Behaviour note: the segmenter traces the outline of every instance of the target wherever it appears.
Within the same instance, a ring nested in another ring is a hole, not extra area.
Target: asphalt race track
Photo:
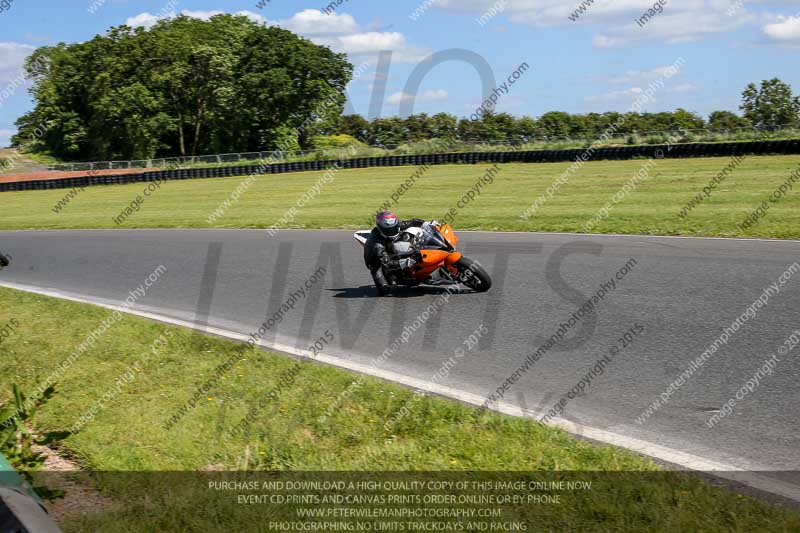
[[[788,241],[462,232],[462,252],[482,262],[496,282],[489,294],[455,294],[411,335],[409,341],[388,359],[382,368],[429,382],[459,347],[466,353],[439,383],[483,396],[493,392],[543,343],[627,263],[629,272],[587,313],[508,390],[503,401],[541,412],[547,411],[615,347],[620,351],[566,408],[565,419],[664,446],[751,471],[773,471],[769,476],[787,478],[778,471],[800,471],[800,347],[782,356],[777,350],[800,325],[800,270],[758,311],[642,425],[635,419],[771,285],[800,257],[800,242]],[[270,239],[265,231],[243,230],[0,231],[0,249],[14,258],[11,266],[0,272],[0,282],[60,291],[106,303],[120,303],[160,264],[168,270],[134,307],[165,316],[249,334],[277,311],[320,265],[328,268],[323,280],[310,289],[264,338],[303,349],[330,329],[336,341],[325,353],[368,365],[432,304],[442,298],[442,287],[405,290],[390,298],[377,298],[362,262],[362,253],[349,231],[282,231]],[[775,354],[781,361],[712,430],[704,424]],[[475,348],[462,344],[481,324],[490,331]],[[645,329],[625,348],[618,339],[637,324]]]

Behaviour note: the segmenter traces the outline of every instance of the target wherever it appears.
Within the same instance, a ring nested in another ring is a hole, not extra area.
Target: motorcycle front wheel
[[[491,288],[492,284],[491,278],[486,270],[477,262],[465,257],[463,257],[452,265],[458,270],[457,280],[476,292],[486,292]]]

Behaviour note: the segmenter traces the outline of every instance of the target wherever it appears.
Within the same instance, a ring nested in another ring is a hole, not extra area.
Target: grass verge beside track
[[[767,216],[742,231],[737,226],[788,179],[800,161],[796,156],[748,156],[684,217],[678,216],[683,208],[732,162],[729,158],[670,159],[656,161],[630,193],[614,204],[612,199],[647,164],[646,160],[589,162],[575,172],[527,221],[522,215],[569,167],[570,163],[524,164],[501,164],[492,184],[483,184],[479,195],[461,210],[457,202],[475,185],[492,165],[439,165],[424,169],[401,167],[342,170],[333,174],[333,180],[291,217],[285,215],[319,181],[323,173],[297,173],[261,176],[242,191],[237,202],[230,198],[246,177],[238,177],[168,182],[141,203],[140,208],[120,228],[268,228],[283,218],[289,228],[364,228],[370,216],[387,201],[401,215],[443,219],[451,208],[458,210],[453,225],[458,229],[566,232],[580,232],[609,202],[613,204],[606,217],[595,224],[590,232],[636,234],[800,238],[800,198],[798,184],[768,210]],[[58,214],[51,210],[69,190],[38,191],[1,193],[0,229],[118,228],[112,219],[140,195],[145,184],[90,187],[81,192]],[[395,205],[390,198],[412,175],[420,176]],[[212,225],[206,219],[227,200],[231,204]]]
[[[624,450],[581,442],[561,431],[524,420],[489,412],[475,419],[472,408],[437,397],[416,398],[414,392],[370,377],[342,401],[340,395],[354,382],[353,374],[329,367],[303,362],[292,384],[283,388],[280,397],[261,409],[247,436],[228,433],[263,394],[277,385],[280,376],[296,364],[292,359],[250,349],[173,429],[165,430],[164,423],[241,345],[127,315],[104,334],[68,368],[37,423],[40,429],[65,430],[106,396],[102,407],[82,429],[60,444],[60,452],[92,471],[212,471],[238,469],[285,471],[339,470],[344,471],[521,471],[637,472],[644,476],[634,485],[618,483],[612,499],[586,493],[561,505],[519,508],[519,516],[560,529],[584,530],[599,525],[608,530],[791,530],[800,528],[800,515],[714,486],[691,476],[658,481],[657,465]],[[15,319],[16,330],[0,344],[0,400],[8,402],[11,383],[17,383],[26,391],[32,391],[112,312],[101,308],[0,288],[0,325]],[[118,504],[112,512],[98,512],[61,524],[66,531],[136,531],[258,529],[276,509],[256,505],[245,510],[232,498],[218,494],[166,495],[156,475],[149,483],[99,474],[96,484]],[[119,379],[135,364],[134,377],[121,386]],[[326,420],[321,418],[338,399],[340,404]],[[233,511],[248,523],[230,524]],[[397,412],[411,404],[409,415],[398,419]],[[385,421],[393,419],[397,422],[387,431]]]

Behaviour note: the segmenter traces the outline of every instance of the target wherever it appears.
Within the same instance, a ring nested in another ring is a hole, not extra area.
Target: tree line
[[[630,112],[624,113],[615,112],[576,114],[557,111],[545,113],[539,117],[516,117],[506,113],[488,113],[478,120],[460,119],[444,112],[432,115],[421,113],[404,118],[396,117],[380,118],[370,121],[359,115],[348,115],[340,118],[338,132],[352,136],[369,144],[391,146],[437,138],[480,142],[485,140],[515,142],[519,140],[568,137],[577,138],[599,136],[609,129],[623,135],[705,129],[722,130],[734,130],[742,128],[800,127],[800,97],[793,96],[790,86],[778,79],[764,80],[759,87],[750,83],[742,93],[741,115],[725,110],[712,112],[707,119],[694,112],[681,108],[671,112],[645,113]]]
[[[345,89],[353,75],[353,66],[345,57],[282,28],[262,26],[243,16],[217,15],[206,21],[182,16],[162,21],[150,29],[119,26],[86,42],[40,47],[27,59],[26,69],[36,107],[17,120],[18,133],[11,142],[67,160],[142,159],[233,152],[305,149],[321,147],[335,135],[345,134],[371,145],[391,146],[434,139],[456,139],[466,141],[516,141],[534,138],[585,137],[600,135],[624,115],[616,112],[577,114],[555,111],[537,117],[516,117],[506,113],[487,113],[475,121],[444,113],[378,118],[370,121],[358,115],[342,115],[346,96]],[[800,126],[800,100],[786,83],[776,79],[748,85],[742,95],[741,115],[728,111],[714,111],[707,119],[685,109],[655,113],[625,113],[624,126],[615,130],[621,134],[700,129],[734,129],[756,126]]]

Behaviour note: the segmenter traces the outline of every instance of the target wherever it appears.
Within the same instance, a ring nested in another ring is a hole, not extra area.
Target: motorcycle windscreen
[[[455,234],[452,228],[449,224],[444,224],[438,227],[438,232],[435,233],[435,237],[442,243],[442,247],[448,249],[454,249],[458,241],[458,238]]]

